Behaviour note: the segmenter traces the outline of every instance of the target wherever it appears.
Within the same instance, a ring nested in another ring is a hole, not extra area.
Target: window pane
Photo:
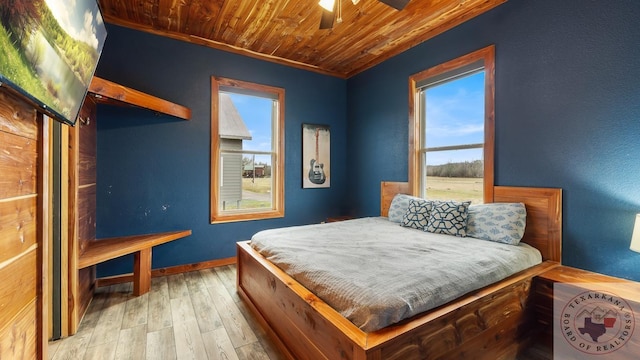
[[[489,46],[424,70],[410,77],[411,92],[409,100],[410,112],[409,137],[410,141],[409,170],[409,186],[412,194],[438,199],[471,200],[475,203],[493,201],[494,189],[494,79],[495,75],[494,46]]]
[[[425,156],[424,171],[426,177],[423,182],[426,197],[431,199],[452,200],[470,200],[474,203],[483,203],[483,148],[428,151],[442,147],[461,146],[484,143],[484,70],[472,74],[459,77],[427,87],[422,92],[424,108],[422,114],[424,121]]]
[[[224,211],[233,212],[239,210],[264,209],[272,209],[273,192],[271,156],[267,155],[257,155],[249,153],[228,153],[222,152],[220,162],[222,169],[220,183],[220,197],[219,210]]]
[[[222,111],[228,111],[227,116],[232,118],[234,117],[233,110],[234,108],[240,121],[227,121],[227,126],[232,126],[228,130],[223,132],[223,127],[226,124],[220,123],[220,136],[222,139],[225,135],[235,137],[242,136],[242,149],[246,150],[263,151],[272,151],[272,122],[277,101],[268,98],[227,92],[220,92],[220,107],[221,117],[224,115]],[[232,109],[225,109],[224,104],[226,95],[233,105]]]
[[[484,164],[482,158],[482,149],[467,149],[465,150],[458,150],[431,152],[427,152],[425,167],[426,165],[425,193],[427,198],[431,199],[448,200],[470,200],[475,204],[483,202],[483,172]]]
[[[426,119],[425,133],[426,147],[430,148],[453,145],[484,143],[484,70],[473,74],[425,88],[422,93],[425,105],[422,116]]]
[[[222,91],[219,94],[219,132],[221,151],[220,165],[219,210],[223,212],[236,212],[240,210],[263,209],[272,209],[272,181],[271,172],[272,158],[271,154],[257,154],[252,152],[272,152],[272,131],[274,115],[278,101],[258,96]]]

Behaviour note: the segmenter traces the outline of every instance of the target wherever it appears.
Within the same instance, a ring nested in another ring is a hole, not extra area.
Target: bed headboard
[[[500,186],[494,186],[494,202],[521,202],[525,204],[527,211],[527,222],[524,236],[522,241],[538,249],[541,253],[544,260],[561,262],[562,216],[562,189],[553,188],[514,187]],[[388,216],[388,210],[393,197],[398,193],[410,194],[409,184],[405,182],[381,182],[381,216]]]

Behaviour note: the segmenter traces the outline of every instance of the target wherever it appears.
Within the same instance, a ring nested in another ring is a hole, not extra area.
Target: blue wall
[[[341,215],[348,211],[342,206],[347,193],[346,164],[346,80],[313,73],[114,26],[108,26],[108,37],[97,72],[98,76],[188,107],[192,110],[192,121],[184,121],[145,110],[101,105],[98,109],[98,149],[97,232],[99,238],[185,229],[193,229],[193,236],[155,247],[153,251],[153,267],[158,268],[235,256],[235,242],[250,238],[253,233],[263,229],[289,225],[320,222],[329,216]],[[280,219],[211,225],[209,221],[210,121],[211,75],[248,81],[285,88],[285,218]],[[301,146],[302,123],[326,124],[331,127],[331,187],[327,189],[301,189],[302,163]],[[98,267],[98,276],[105,276],[132,271],[132,257],[108,262]]]
[[[635,213],[640,212],[640,34],[640,2],[635,0],[599,1],[569,0],[510,0],[503,5],[348,80],[342,80],[112,26],[98,71],[100,76],[192,108],[194,118],[188,123],[142,110],[104,106],[99,107],[98,162],[98,233],[101,237],[189,228],[195,232],[191,237],[154,248],[153,268],[234,256],[234,241],[246,239],[262,228],[317,222],[328,216],[349,213],[360,216],[379,214],[379,185],[382,180],[407,181],[408,77],[416,72],[494,43],[496,47],[496,185],[556,187],[563,188],[563,263],[612,275],[640,280],[640,255],[628,249]],[[281,219],[218,225],[208,224],[209,207],[210,75],[224,76],[286,88],[286,217]],[[332,132],[332,188],[303,191],[300,184],[301,163],[300,150],[301,123],[330,124]],[[99,267],[99,276],[131,271],[130,261],[114,261]]]
[[[352,168],[349,186],[354,212],[359,215],[375,215],[379,206],[378,193],[380,180],[407,180],[408,76],[424,69],[492,44],[496,45],[496,169],[496,185],[559,187],[563,189],[563,262],[568,265],[640,281],[640,254],[628,250],[635,213],[640,213],[640,45],[640,25],[640,2],[633,0],[604,1],[510,0],[503,5],[348,80],[348,155]]]

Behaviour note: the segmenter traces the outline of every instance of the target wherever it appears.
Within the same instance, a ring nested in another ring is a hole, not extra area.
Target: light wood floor
[[[274,347],[236,293],[235,266],[226,266],[218,268],[196,271],[182,274],[153,278],[151,292],[139,297],[132,297],[130,284],[114,285],[98,289],[76,335],[49,343],[49,358],[54,360],[63,359],[98,359],[102,360],[117,359],[259,359],[283,359],[282,354]]]

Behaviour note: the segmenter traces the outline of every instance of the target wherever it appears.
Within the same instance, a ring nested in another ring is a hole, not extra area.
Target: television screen
[[[45,113],[61,121],[73,125],[84,100],[100,56],[106,37],[106,29],[96,0],[0,0],[0,83],[18,92],[36,104]]]

